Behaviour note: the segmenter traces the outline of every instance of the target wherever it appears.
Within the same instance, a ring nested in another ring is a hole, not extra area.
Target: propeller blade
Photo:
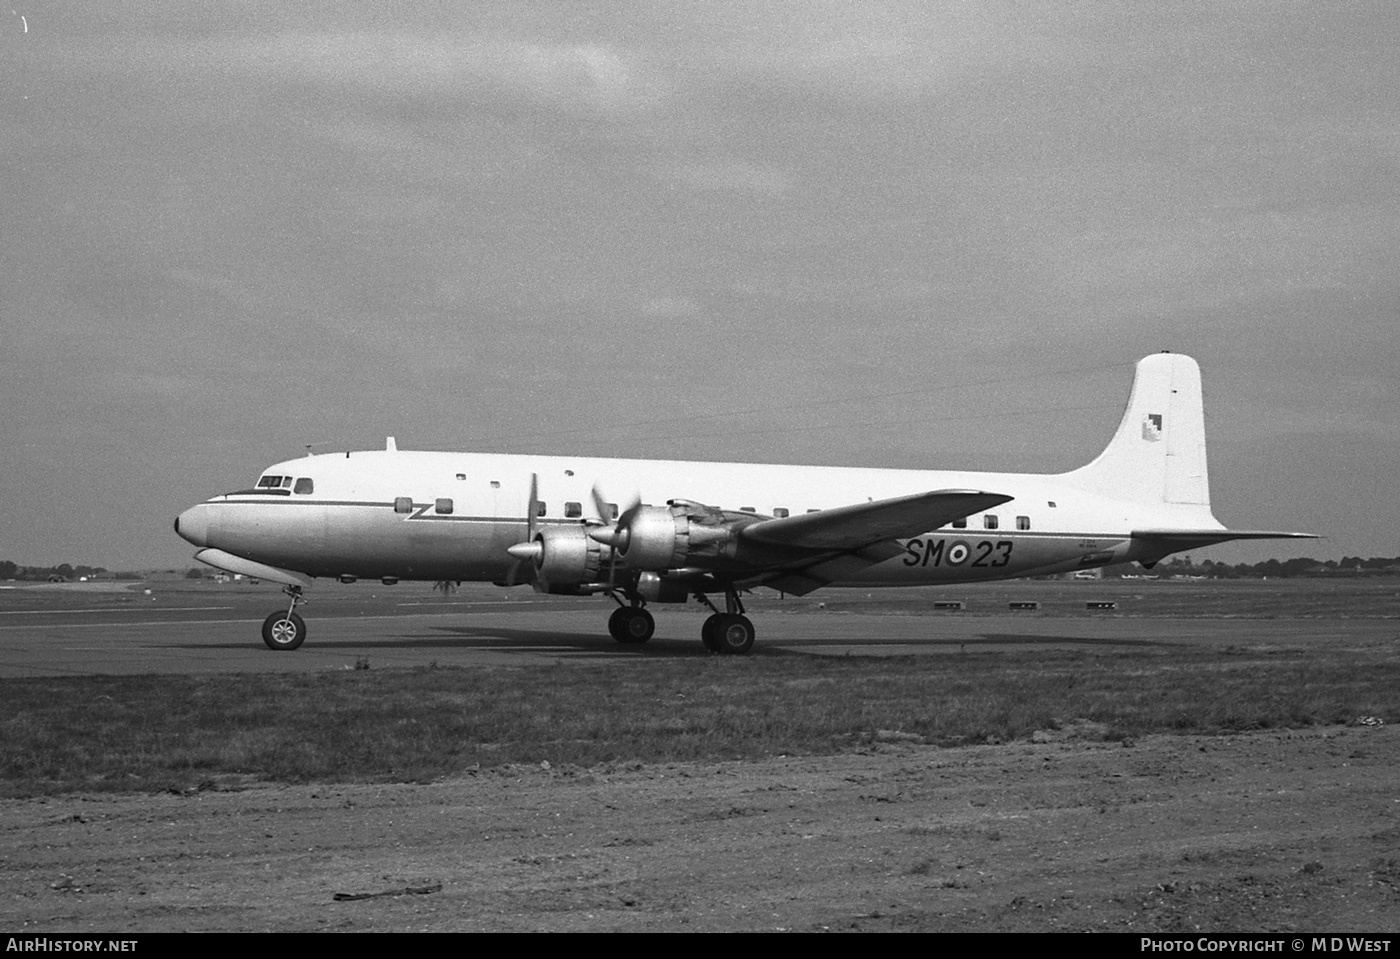
[[[606,525],[588,530],[587,534],[592,540],[611,547],[611,555],[609,564],[608,583],[610,587],[616,580],[616,571],[619,550],[626,548],[630,524],[642,507],[640,495],[635,493],[627,508],[614,518],[612,514],[614,506],[606,500],[599,484],[595,482],[592,488],[592,497],[599,517]]]
[[[597,514],[604,524],[611,524],[614,520],[613,515],[612,517],[610,504],[606,501],[598,483],[595,482],[591,490],[591,494]]]
[[[643,506],[638,496],[621,514],[617,520],[618,527],[622,529],[627,529]]]
[[[527,509],[527,541],[533,541],[536,531],[539,504],[538,491],[538,473],[532,473],[531,477],[530,490]]]
[[[507,552],[518,560],[509,570],[506,584],[512,586],[519,582],[519,575],[525,562],[538,562],[542,557],[543,547],[535,541],[538,511],[538,474],[532,472],[526,518],[527,534],[526,541],[507,548]]]
[[[618,516],[612,515],[617,505],[608,502],[599,485],[595,482],[591,493],[597,514],[604,524],[615,526],[621,529],[625,529],[643,505],[639,494],[634,493],[629,503]]]

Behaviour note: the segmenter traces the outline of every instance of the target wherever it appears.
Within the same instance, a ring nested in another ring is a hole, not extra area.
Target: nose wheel
[[[262,636],[265,643],[270,649],[277,651],[289,651],[298,648],[305,640],[307,629],[305,622],[295,611],[296,606],[305,602],[300,587],[284,587],[283,591],[291,597],[291,603],[287,610],[275,612],[267,617],[262,626]]]

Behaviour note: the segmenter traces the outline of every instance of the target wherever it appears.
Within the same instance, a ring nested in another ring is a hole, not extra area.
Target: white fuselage
[[[830,585],[892,586],[998,579],[1086,568],[1134,559],[1132,529],[1181,525],[1183,512],[1199,513],[1198,508],[1117,500],[1079,488],[1072,475],[1014,474],[384,450],[315,455],[275,464],[262,477],[284,477],[286,484],[218,496],[183,513],[177,529],[191,543],[309,576],[504,581],[515,562],[505,550],[526,540],[531,482],[537,483],[537,529],[601,522],[591,494],[595,485],[608,499],[659,505],[677,497],[724,509],[777,517],[942,489],[987,489],[1015,497],[995,509],[967,517],[963,527],[950,525],[899,541],[904,551]]]

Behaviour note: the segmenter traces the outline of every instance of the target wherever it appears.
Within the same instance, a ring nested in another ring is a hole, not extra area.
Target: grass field
[[[941,657],[806,657],[665,659],[537,668],[366,670],[326,674],[44,678],[0,681],[0,795],[15,797],[84,790],[125,791],[208,788],[243,781],[422,781],[482,766],[519,763],[566,766],[833,753],[895,740],[953,744],[1024,739],[1037,733],[1123,739],[1154,732],[1227,733],[1238,730],[1353,723],[1367,717],[1399,722],[1400,659],[1393,641],[1339,647],[1322,641],[1327,617],[1394,616],[1398,583],[1293,581],[1285,583],[1019,583],[936,594],[1005,611],[1004,597],[1042,596],[1048,614],[1082,612],[1084,598],[1119,600],[1127,615],[1318,616],[1319,643],[1214,649],[1175,646],[1082,651],[1010,650]],[[921,590],[758,601],[753,606],[767,614],[816,606],[909,615],[925,612],[934,595]],[[197,590],[160,587],[164,603],[201,595]],[[54,603],[91,601],[91,594],[55,594]]]

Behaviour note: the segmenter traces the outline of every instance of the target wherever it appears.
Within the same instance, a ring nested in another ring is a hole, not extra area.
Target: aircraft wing
[[[754,523],[738,531],[739,538],[764,545],[826,551],[832,550],[851,551],[883,541],[912,536],[934,530],[952,521],[1009,501],[1015,497],[1009,495],[973,490],[946,489],[869,502]]]
[[[741,582],[743,587],[763,585],[797,595],[804,595],[827,584],[853,577],[858,571],[900,555],[904,550],[895,540],[934,530],[964,516],[1010,501],[1012,496],[984,491],[947,489],[881,500],[755,523],[738,530],[739,538],[789,557]]]

